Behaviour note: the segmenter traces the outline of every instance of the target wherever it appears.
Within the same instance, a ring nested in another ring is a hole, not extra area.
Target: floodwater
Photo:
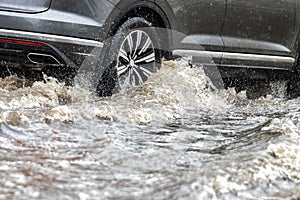
[[[143,86],[106,99],[99,99],[80,86],[68,87],[49,77],[46,82],[37,82],[28,87],[26,82],[13,76],[0,80],[1,95],[0,102],[0,199],[169,199],[300,199],[300,99],[286,100],[278,93],[255,100],[248,100],[244,92],[237,94],[233,89],[225,90],[215,89],[200,68],[190,68],[182,61],[170,61]]]

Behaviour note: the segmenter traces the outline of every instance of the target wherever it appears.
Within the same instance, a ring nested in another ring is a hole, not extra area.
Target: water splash
[[[147,123],[152,121],[161,120],[174,119],[182,117],[189,109],[200,109],[209,111],[220,112],[224,111],[226,108],[226,103],[212,91],[212,86],[208,78],[205,74],[202,68],[191,68],[186,61],[169,61],[164,63],[159,72],[150,77],[147,83],[141,87],[133,89],[124,93],[118,94],[105,100],[101,100],[96,103],[96,107],[103,108],[103,104],[109,107],[111,118],[120,120],[125,119],[140,123]],[[108,113],[104,112],[106,117]],[[101,113],[96,114],[101,116]]]
[[[52,78],[46,77],[44,82],[34,82],[32,86],[25,86],[24,81],[15,77],[10,77],[1,81],[0,84],[2,85],[0,107],[3,110],[29,109],[36,108],[48,109],[45,113],[44,120],[50,123],[51,121],[74,122],[85,117],[111,120],[116,121],[130,121],[140,123],[147,123],[155,121],[180,118],[190,109],[200,109],[208,111],[221,112],[226,108],[226,103],[218,95],[213,92],[213,86],[201,67],[197,67],[191,68],[186,61],[171,61],[165,62],[160,71],[149,78],[148,82],[142,86],[123,93],[117,94],[109,98],[96,100],[87,90],[83,89],[79,86],[75,87],[66,87]]]

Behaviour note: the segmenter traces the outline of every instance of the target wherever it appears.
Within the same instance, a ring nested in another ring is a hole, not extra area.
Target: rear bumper
[[[97,41],[63,36],[30,32],[22,31],[0,29],[0,65],[5,66],[39,70],[45,67],[68,67],[78,69],[83,64],[85,60],[89,60],[90,63],[99,57],[104,43]]]

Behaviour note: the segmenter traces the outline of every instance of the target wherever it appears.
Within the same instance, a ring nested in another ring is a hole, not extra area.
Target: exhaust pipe
[[[57,66],[63,66],[63,64],[57,59],[53,56],[48,54],[36,53],[30,53],[26,55],[28,56],[27,57],[30,62],[34,64],[40,65]]]

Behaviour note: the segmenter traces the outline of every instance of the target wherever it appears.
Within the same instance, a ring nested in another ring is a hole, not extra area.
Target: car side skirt
[[[233,67],[259,69],[266,69],[287,70],[292,70],[295,65],[296,59],[292,57],[282,56],[271,55],[251,54],[241,53],[223,52],[207,51],[187,50],[179,49],[173,51],[173,54],[179,56],[185,56],[189,57],[190,56],[194,64],[195,63],[210,65],[220,66]]]

